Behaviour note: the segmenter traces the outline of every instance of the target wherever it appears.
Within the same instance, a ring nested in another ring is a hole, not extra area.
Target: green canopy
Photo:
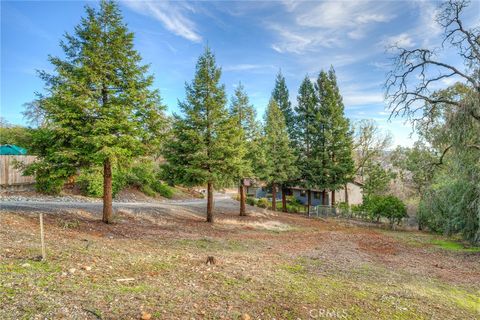
[[[0,155],[25,155],[27,154],[27,150],[19,146],[6,144],[7,145],[0,145]]]

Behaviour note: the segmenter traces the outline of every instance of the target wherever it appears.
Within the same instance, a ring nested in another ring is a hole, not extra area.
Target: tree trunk
[[[239,190],[240,194],[240,216],[246,216],[246,206],[245,187],[243,183],[243,179],[241,179],[240,184]]]
[[[275,211],[276,211],[276,184],[274,184],[276,183],[272,184],[272,210]]]
[[[307,213],[309,217],[310,215],[311,199],[311,190],[308,190],[307,193]]]
[[[103,200],[103,216],[102,221],[106,223],[111,223],[112,221],[113,210],[112,207],[112,172],[110,159],[107,158],[104,162],[104,177]]]
[[[209,182],[207,186],[207,222],[212,223],[214,222],[213,215],[213,183]]]
[[[282,187],[282,211],[285,212],[289,212],[287,211],[286,200],[286,189],[283,185]]]
[[[322,205],[326,205],[326,192],[324,189],[322,192]]]
[[[332,207],[335,206],[335,190],[332,190],[332,194],[330,206]]]
[[[349,202],[348,191],[348,184],[347,182],[344,186],[345,190],[344,189],[345,193],[345,202],[348,206]]]

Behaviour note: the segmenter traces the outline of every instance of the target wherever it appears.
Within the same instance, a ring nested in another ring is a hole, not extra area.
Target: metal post
[[[44,239],[44,232],[43,217],[43,213],[40,213],[39,217],[40,221],[40,228],[41,242],[42,260],[45,261],[46,259],[46,253]]]

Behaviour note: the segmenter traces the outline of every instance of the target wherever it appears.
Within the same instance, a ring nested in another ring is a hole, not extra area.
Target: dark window
[[[314,199],[321,199],[321,192],[314,192]]]

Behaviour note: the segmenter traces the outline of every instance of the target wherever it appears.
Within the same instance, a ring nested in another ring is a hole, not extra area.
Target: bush
[[[261,208],[268,208],[270,205],[270,203],[267,198],[259,198],[257,202],[257,206]]]
[[[174,193],[174,189],[159,181],[159,173],[158,169],[153,161],[147,159],[143,159],[126,168],[121,169],[115,166],[112,173],[112,194],[114,196],[123,189],[128,186],[137,188],[147,195],[152,197],[158,194],[167,198],[171,198]],[[77,184],[85,195],[95,197],[103,197],[103,169],[100,167],[93,167],[95,168],[83,169],[77,179]]]
[[[345,202],[341,202],[342,203],[338,203],[336,206],[339,210],[341,214],[341,215],[348,216],[350,213],[350,208],[349,204]]]
[[[392,227],[394,223],[399,224],[403,218],[407,217],[407,211],[406,206],[401,200],[394,196],[390,196],[372,195],[364,199],[363,209],[368,213],[370,218],[378,221],[380,217],[384,217],[388,219]]]
[[[300,213],[304,211],[305,209],[304,205],[295,203],[293,204],[287,202],[287,212],[292,213]]]
[[[92,167],[94,168],[82,169],[77,179],[77,184],[84,195],[95,197],[103,197],[103,168],[99,167]],[[112,173],[112,195],[114,198],[116,194],[126,187],[127,183],[125,173],[121,171],[116,168],[113,168]]]
[[[247,197],[246,199],[246,203],[249,205],[254,206],[256,205],[257,201],[255,198],[251,197]]]
[[[161,195],[162,197],[169,198],[169,199],[173,197],[174,193],[174,189],[167,185],[163,183],[157,181],[153,186],[154,191]]]
[[[420,203],[417,216],[419,221],[419,225],[423,227],[428,227],[431,231],[448,235],[459,233],[466,239],[475,244],[480,243],[480,228],[479,224],[480,204],[480,188],[477,184],[461,179],[457,179],[453,180],[449,177],[445,177],[428,189],[425,193]]]

